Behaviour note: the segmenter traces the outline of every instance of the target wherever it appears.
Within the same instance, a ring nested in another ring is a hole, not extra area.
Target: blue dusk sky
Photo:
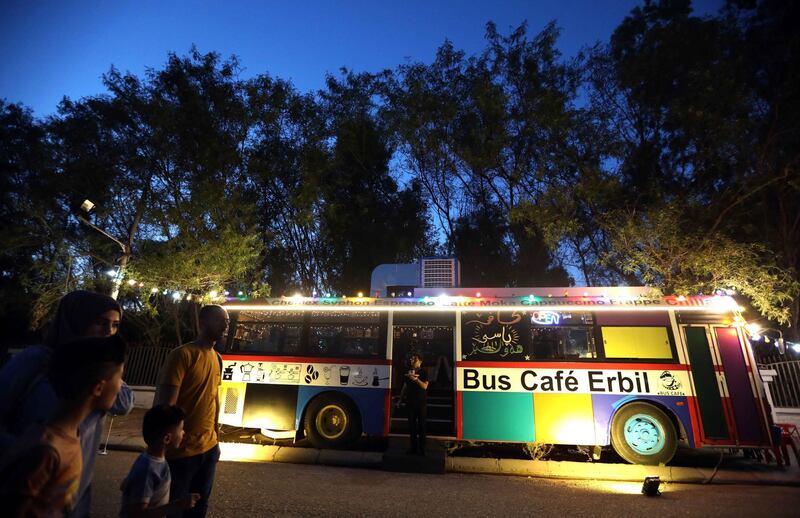
[[[236,54],[245,70],[245,77],[263,73],[291,80],[300,92],[322,89],[326,73],[337,74],[340,67],[360,71],[374,72],[409,62],[432,62],[437,48],[447,39],[471,55],[483,49],[486,22],[492,20],[503,34],[527,20],[530,34],[535,34],[552,19],[563,29],[559,47],[566,57],[576,54],[582,47],[607,38],[631,8],[643,2],[628,0],[564,0],[382,1],[328,0],[283,1],[93,0],[0,0],[0,98],[30,106],[38,118],[53,114],[63,95],[75,99],[104,92],[100,77],[112,66],[141,76],[147,67],[162,68],[169,51],[184,55],[194,43],[201,52],[217,51],[224,57]],[[701,14],[714,13],[723,0],[696,0],[695,11]]]

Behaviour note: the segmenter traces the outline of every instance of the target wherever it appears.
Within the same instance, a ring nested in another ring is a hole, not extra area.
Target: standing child
[[[142,431],[148,449],[136,459],[128,475],[121,485],[122,494],[122,506],[120,514],[121,518],[160,517],[175,512],[193,508],[201,496],[196,493],[191,493],[170,504],[170,485],[171,481],[170,470],[165,457],[167,451],[179,447],[184,437],[184,413],[179,407],[172,405],[156,405],[144,415]]]
[[[82,462],[79,426],[93,411],[107,411],[113,404],[122,384],[125,344],[118,336],[104,338],[85,338],[59,347],[53,352],[49,375],[51,384],[58,402],[51,418],[44,423],[31,426],[3,456],[0,465],[0,499],[8,516],[63,516],[73,511],[81,477]]]

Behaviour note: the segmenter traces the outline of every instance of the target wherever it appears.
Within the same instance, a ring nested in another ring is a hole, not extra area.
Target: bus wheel
[[[652,465],[665,464],[671,460],[677,449],[677,434],[673,423],[663,411],[652,405],[645,403],[631,403],[621,408],[614,416],[611,431],[611,439],[614,450],[626,461],[633,464]]]
[[[312,444],[318,448],[339,448],[345,446],[360,435],[360,425],[357,411],[352,404],[342,398],[330,395],[321,395],[312,401],[306,411],[304,422],[305,433]]]

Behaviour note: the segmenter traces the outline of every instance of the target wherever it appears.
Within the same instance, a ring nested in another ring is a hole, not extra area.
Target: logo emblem
[[[663,387],[668,390],[675,391],[680,389],[682,385],[680,381],[676,378],[673,375],[670,371],[663,371],[660,376],[660,381]]]

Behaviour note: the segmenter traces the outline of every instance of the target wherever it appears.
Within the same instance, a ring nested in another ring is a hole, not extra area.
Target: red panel
[[[244,355],[227,353],[222,355],[223,360],[255,361],[266,362],[271,361],[293,363],[333,363],[338,364],[343,363],[352,364],[375,365],[390,365],[392,361],[382,358],[372,359],[339,357],[335,358],[327,357],[278,356],[274,355]]]
[[[699,418],[699,414],[697,406],[697,398],[692,396],[687,396],[687,402],[689,409],[690,418],[693,431],[694,444],[690,444],[690,447],[695,448],[704,441],[705,434],[702,428],[702,424]]]
[[[388,436],[390,430],[391,416],[391,391],[387,388],[384,395],[384,436]]]
[[[681,371],[688,371],[689,367],[683,364],[665,363],[637,363],[633,362],[623,363],[587,362],[541,361],[519,362],[501,362],[497,361],[493,362],[481,361],[457,361],[456,365],[460,368],[529,368],[576,369],[596,369],[619,370],[650,370],[667,369]]]
[[[457,390],[456,395],[456,436],[459,440],[463,438],[462,408],[462,392]]]

